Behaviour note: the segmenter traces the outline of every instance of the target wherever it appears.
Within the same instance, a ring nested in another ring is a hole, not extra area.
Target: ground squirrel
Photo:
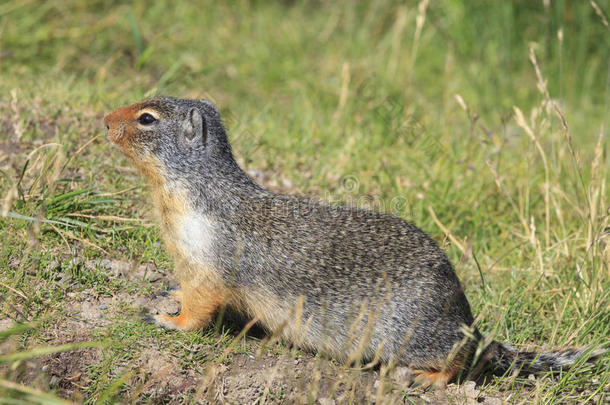
[[[163,327],[188,331],[204,328],[222,304],[260,321],[265,328],[302,347],[325,352],[339,359],[359,361],[366,360],[408,366],[419,381],[431,384],[444,384],[478,367],[500,374],[510,371],[526,373],[554,370],[570,366],[585,350],[564,350],[545,353],[521,352],[498,342],[487,344],[475,325],[470,307],[451,264],[445,254],[429,236],[412,224],[395,216],[343,206],[327,205],[294,196],[275,194],[256,184],[236,163],[218,110],[211,101],[156,98],[119,109],[107,115],[104,120],[110,138],[150,181],[155,206],[158,212],[164,242],[173,260],[182,286],[173,296],[181,302],[181,312],[178,316],[158,315],[153,320]]]

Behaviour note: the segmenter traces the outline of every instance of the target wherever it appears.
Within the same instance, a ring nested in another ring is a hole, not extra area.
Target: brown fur
[[[164,242],[174,262],[182,290],[173,296],[183,305],[179,316],[160,315],[154,320],[163,327],[188,331],[206,327],[219,307],[226,305],[255,319],[274,334],[305,348],[322,351],[350,363],[367,360],[407,366],[413,370],[416,380],[427,385],[444,385],[450,380],[464,378],[484,340],[477,328],[462,287],[448,258],[431,238],[414,225],[394,216],[349,207],[321,204],[311,200],[269,192],[251,180],[235,161],[217,108],[208,100],[184,100],[157,98],[118,109],[104,118],[110,138],[150,181]],[[484,352],[474,370],[485,362],[498,375],[514,369],[522,373],[555,370],[570,366],[584,351],[572,350],[541,353],[521,352],[494,341]]]
[[[192,286],[183,284],[181,292],[172,295],[176,299],[181,303],[181,311],[179,315],[173,316],[163,314],[158,316],[157,320],[161,325],[171,329],[177,329],[183,331],[192,331],[204,328],[211,320],[214,314],[222,304],[226,301],[228,294],[227,289],[217,288],[208,288],[204,286]]]
[[[138,103],[130,106],[124,107],[116,110],[106,116],[105,119],[106,124],[109,129],[109,137],[123,152],[130,155],[134,152],[131,149],[131,141],[137,129],[133,124],[136,120],[138,111],[142,108],[142,103]]]

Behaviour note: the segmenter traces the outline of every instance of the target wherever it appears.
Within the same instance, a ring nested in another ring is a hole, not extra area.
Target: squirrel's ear
[[[198,109],[195,108],[191,108],[188,113],[183,125],[182,131],[185,138],[192,141],[196,137],[202,137],[203,144],[205,143],[207,134],[207,130],[205,120]]]

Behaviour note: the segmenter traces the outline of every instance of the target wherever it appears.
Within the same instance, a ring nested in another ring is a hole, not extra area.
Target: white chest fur
[[[176,225],[176,232],[178,240],[178,247],[183,255],[192,261],[204,265],[208,264],[212,257],[212,253],[216,224],[209,216],[191,211],[187,211],[186,215],[182,216]]]

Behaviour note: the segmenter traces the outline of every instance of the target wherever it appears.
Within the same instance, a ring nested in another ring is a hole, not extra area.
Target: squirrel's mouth
[[[112,127],[108,128],[107,139],[113,144],[117,146],[124,151],[127,146],[128,137],[124,126],[121,125],[115,128]]]
[[[109,131],[107,135],[107,139],[112,143],[118,146],[120,138],[120,137]]]
[[[107,131],[107,139],[114,144],[115,144],[123,149],[125,147],[129,137],[129,132],[124,122],[125,120],[124,114],[119,114],[123,111],[120,109],[110,113],[104,117],[104,124]]]
[[[108,132],[107,132],[109,140],[114,143],[119,143],[124,134],[124,129],[120,127],[118,128],[108,128]]]

